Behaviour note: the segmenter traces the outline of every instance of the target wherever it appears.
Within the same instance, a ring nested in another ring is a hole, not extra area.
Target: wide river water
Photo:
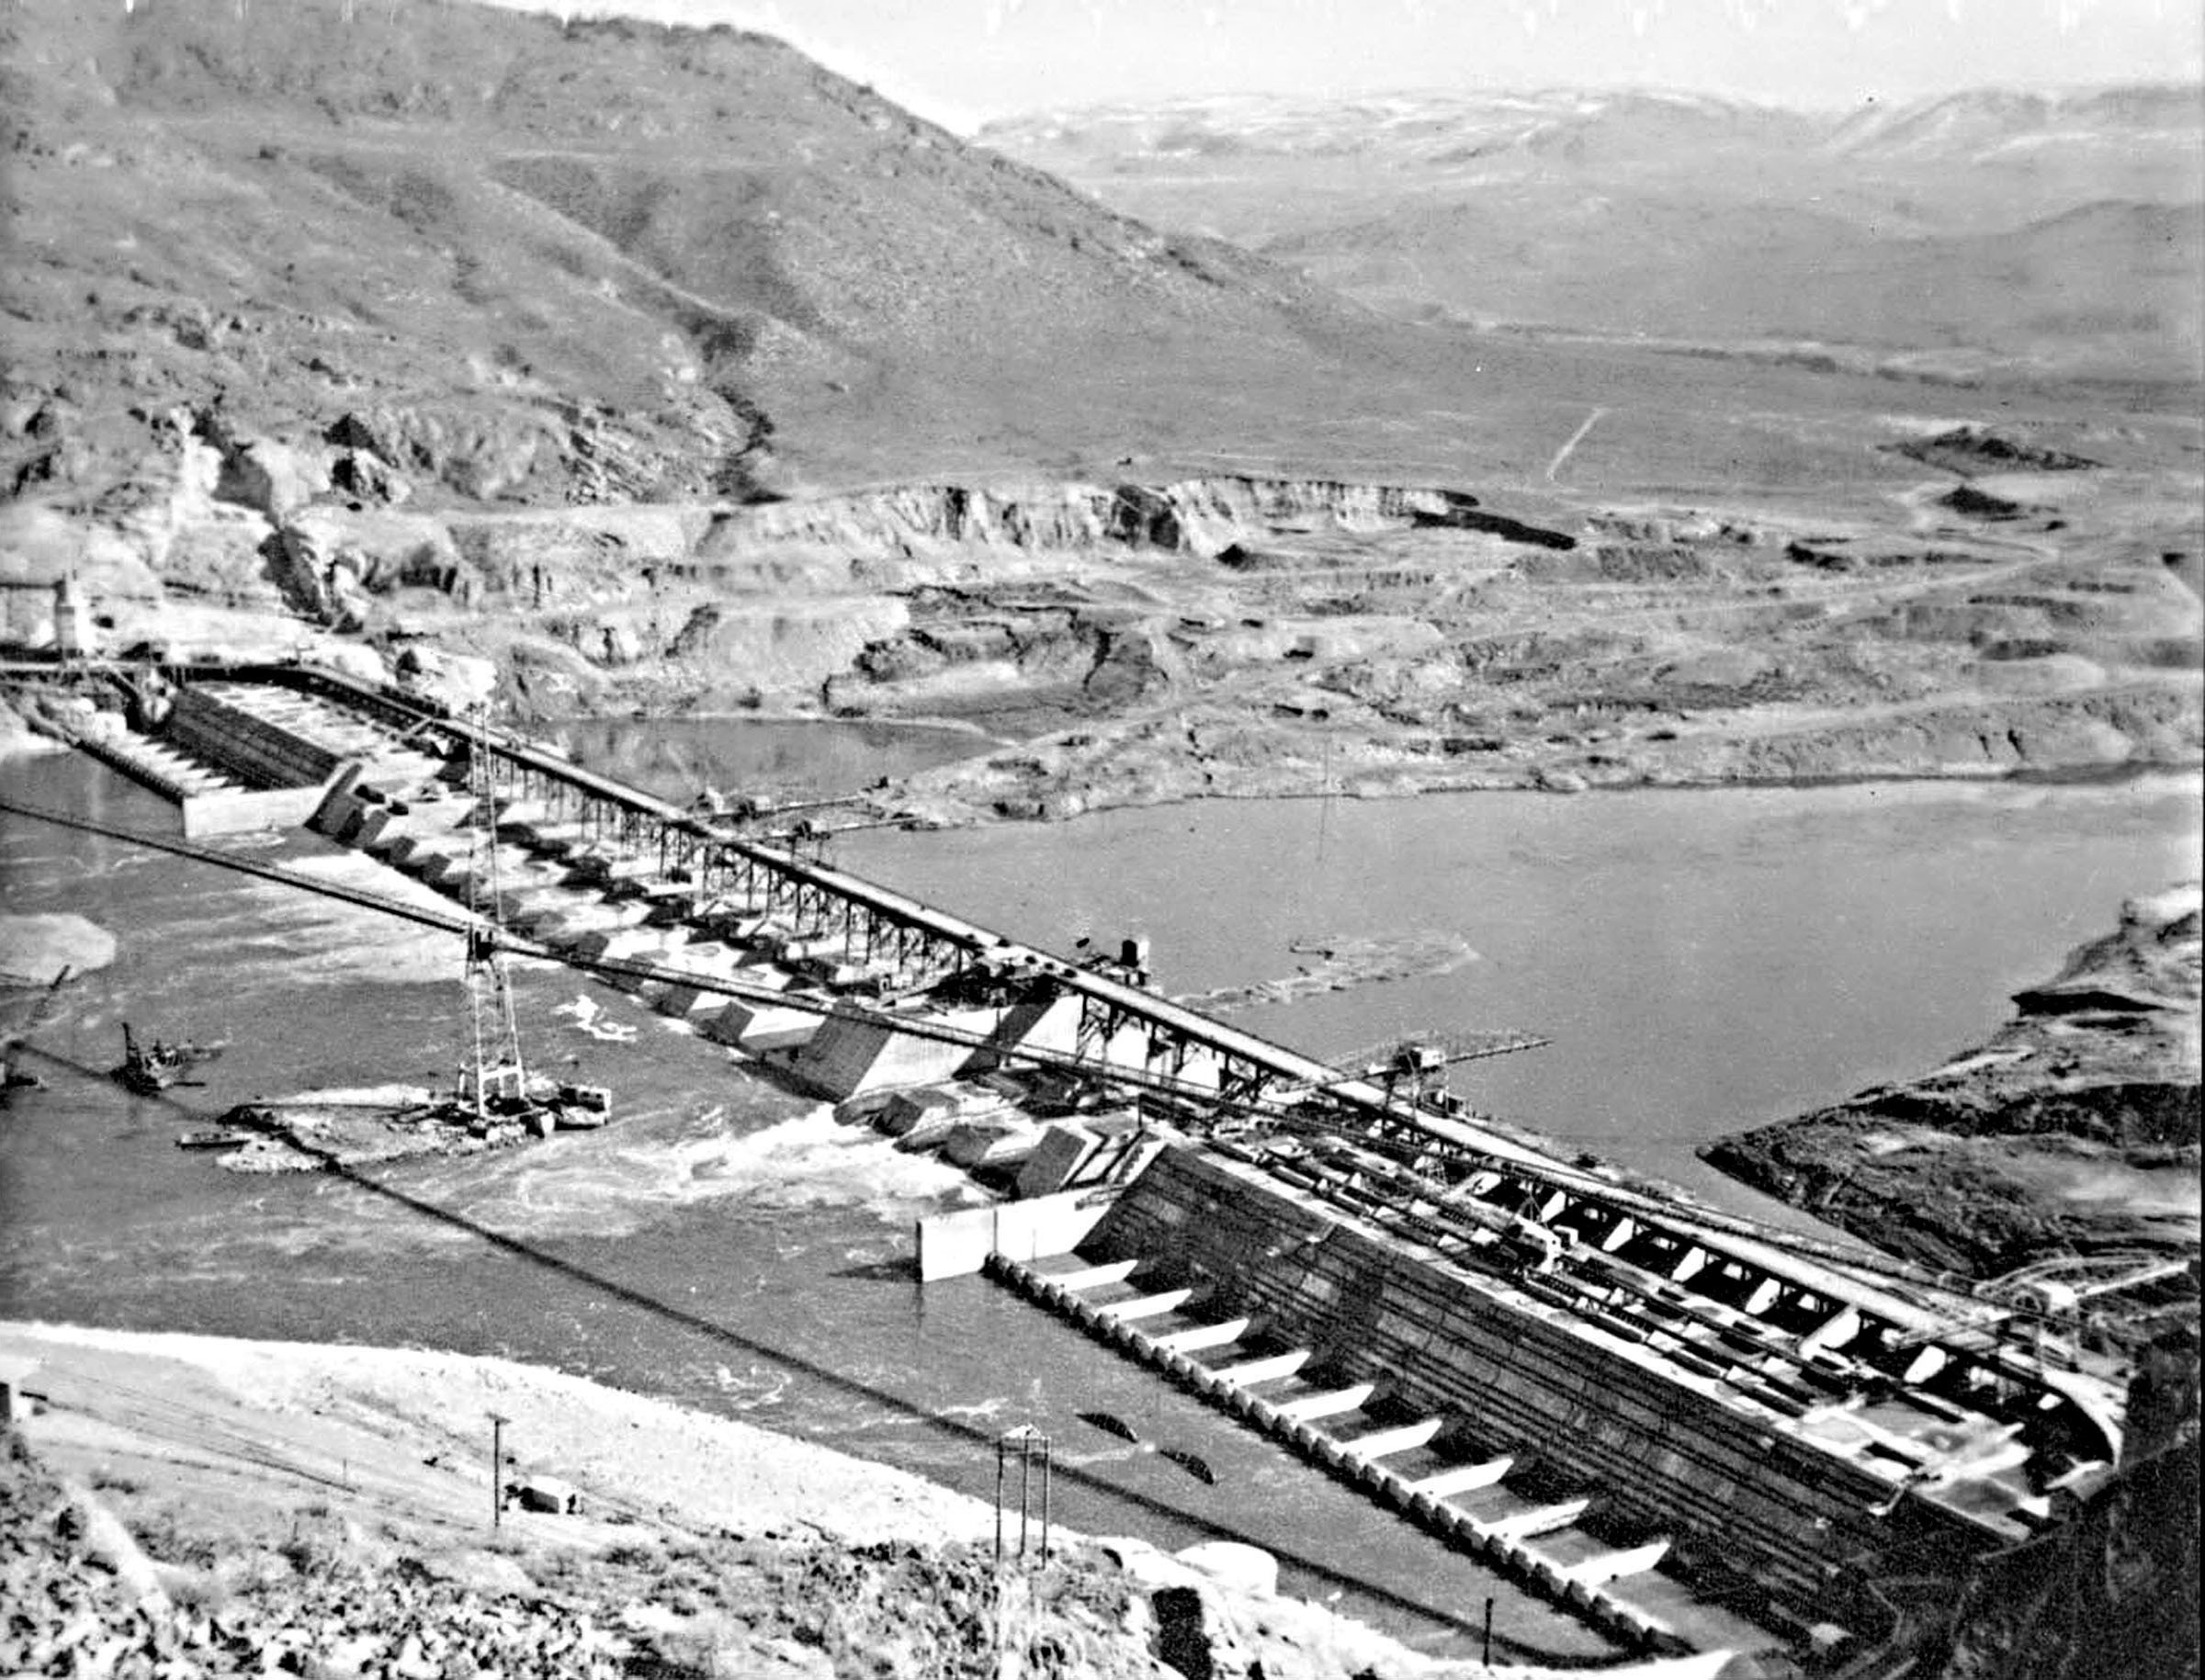
[[[537,1056],[616,1088],[616,1124],[524,1152],[392,1169],[378,1179],[235,1178],[174,1144],[178,1133],[251,1096],[449,1074],[464,1029],[458,953],[448,938],[188,861],[9,818],[0,832],[0,911],[76,911],[117,935],[116,962],[79,982],[29,1062],[47,1083],[0,1113],[0,1316],[271,1337],[422,1346],[524,1358],[755,1421],[989,1494],[999,1432],[1032,1421],[1057,1443],[1057,1519],[1086,1532],[1135,1532],[1166,1546],[1231,1537],[1280,1552],[1289,1582],[1437,1650],[1467,1651],[1487,1595],[1504,1654],[1595,1657],[1602,1642],[984,1280],[916,1286],[908,1269],[914,1217],[975,1199],[961,1177],[744,1073],[725,1052],[553,965],[520,974],[522,1013]],[[2003,1019],[2007,994],[2112,923],[2122,899],[2196,872],[2200,785],[2196,776],[2070,786],[1909,784],[1818,790],[1216,803],[966,833],[856,832],[835,841],[834,861],[1018,937],[1057,949],[1145,931],[1166,989],[1194,994],[1278,980],[1315,959],[1291,945],[1370,939],[1425,959],[1395,979],[1239,1009],[1238,1023],[1326,1057],[1409,1031],[1512,1026],[1550,1037],[1550,1047],[1457,1070],[1471,1101],[1747,1212],[1768,1207],[1698,1166],[1694,1144],[1935,1066]],[[170,807],[79,755],[10,761],[13,796],[151,830],[175,830]],[[645,724],[576,743],[579,757],[668,791],[704,754],[739,787],[752,725],[724,723],[672,755]],[[125,1020],[163,1035],[231,1041],[200,1086],[135,1099],[107,1081]],[[955,742],[820,734],[838,769],[802,785],[827,794],[946,754]],[[388,893],[394,876],[302,834],[244,843],[252,856]],[[1116,1412],[1148,1439],[1193,1449],[1219,1472],[1214,1487],[1077,1420],[1089,1408]],[[786,725],[752,745],[785,754]]]

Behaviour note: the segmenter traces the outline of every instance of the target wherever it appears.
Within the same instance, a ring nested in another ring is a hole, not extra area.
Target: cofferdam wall
[[[1499,1277],[1456,1267],[1435,1251],[1379,1238],[1256,1171],[1182,1147],[1165,1152],[1122,1196],[1079,1250],[1085,1259],[1137,1263],[1145,1274],[1197,1290],[1205,1318],[1250,1317],[1276,1340],[1303,1348],[1343,1382],[1369,1382],[1415,1413],[1444,1415],[1475,1454],[1503,1455],[1591,1498],[1608,1527],[1669,1537],[1673,1560],[1689,1574],[1745,1579],[1802,1622],[1837,1618],[1865,1632],[1890,1618],[1868,1583],[1889,1574],[1958,1576],[1996,1538],[1950,1509],[1921,1501],[1893,1501],[1891,1482],[1789,1434],[1782,1420],[1711,1377],[1658,1367],[1655,1354]]]

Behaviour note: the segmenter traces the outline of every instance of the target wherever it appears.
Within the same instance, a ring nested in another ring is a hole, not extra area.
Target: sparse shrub
[[[549,1583],[571,1584],[589,1580],[592,1573],[592,1560],[582,1553],[571,1550],[556,1550],[537,1561],[533,1571],[539,1580]]]
[[[230,1585],[218,1574],[209,1570],[195,1570],[172,1575],[165,1584],[172,1601],[180,1608],[211,1617],[227,1608],[232,1601],[233,1595]]]
[[[189,1510],[172,1503],[130,1524],[134,1537],[150,1556],[166,1563],[206,1569],[220,1563],[230,1549],[222,1539],[199,1528]]]
[[[321,1521],[330,1515],[327,1504],[318,1501],[303,1508],[295,1518],[290,1535],[277,1548],[277,1554],[300,1576],[325,1574],[334,1570],[345,1552],[342,1528]]]
[[[753,1671],[744,1660],[749,1653],[743,1628],[725,1616],[709,1612],[693,1617],[684,1626],[657,1634],[653,1643],[661,1674],[683,1680],[721,1680]]]

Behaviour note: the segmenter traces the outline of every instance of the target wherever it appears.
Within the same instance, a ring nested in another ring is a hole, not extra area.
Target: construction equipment
[[[9,1088],[35,1088],[42,1082],[19,1066],[17,1054],[25,1041],[42,1025],[59,1005],[62,990],[74,972],[65,964],[41,990],[32,991],[26,985],[19,993],[12,985],[7,987],[8,995],[0,1000],[0,1102]]]
[[[1487,1031],[1430,1031],[1387,1039],[1328,1063],[1342,1080],[1363,1080],[1381,1086],[1389,1103],[1398,1098],[1416,1107],[1447,1108],[1444,1072],[1453,1066],[1546,1046],[1552,1042],[1544,1036],[1506,1029]]]

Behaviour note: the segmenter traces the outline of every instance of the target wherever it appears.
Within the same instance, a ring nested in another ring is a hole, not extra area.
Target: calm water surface
[[[988,1283],[967,1280],[918,1290],[907,1274],[913,1217],[973,1199],[959,1176],[745,1075],[726,1053],[552,965],[525,969],[518,985],[534,1054],[616,1088],[618,1123],[524,1153],[390,1169],[377,1179],[235,1178],[173,1145],[176,1133],[250,1097],[449,1072],[464,1022],[458,953],[445,938],[190,862],[12,820],[0,832],[0,909],[78,911],[113,930],[121,949],[39,1038],[45,1087],[0,1114],[0,1315],[236,1335],[414,1345],[517,1356],[757,1421],[988,1494],[995,1433],[1031,1420],[1058,1443],[1058,1519],[1088,1532],[1136,1532],[1164,1545],[1233,1537],[1282,1552],[1290,1583],[1439,1650],[1464,1651],[1488,1593],[1507,1653],[1597,1655],[1602,1643]],[[2195,779],[2094,789],[1916,788],[1805,793],[1216,805],[966,834],[848,836],[837,860],[1041,944],[1148,930],[1166,986],[1189,992],[1288,974],[1303,932],[1458,933],[1481,959],[1457,970],[1244,1013],[1245,1024],[1321,1054],[1430,1024],[1521,1024],[1557,1041],[1459,1081],[1476,1102],[1747,1207],[1690,1160],[1691,1143],[1929,1066],[2000,1019],[2004,996],[2111,920],[2121,899],[2194,868],[2199,787]],[[17,798],[173,831],[169,807],[85,760],[60,755],[6,766]],[[107,1082],[124,1019],[160,1034],[231,1040],[201,1087],[139,1099]],[[251,855],[388,892],[393,877],[306,835],[247,844]],[[1076,1420],[1099,1406],[1216,1467],[1215,1488]]]
[[[828,798],[860,792],[884,777],[899,777],[989,750],[1001,744],[980,731],[953,727],[875,722],[698,717],[642,721],[605,718],[560,724],[556,738],[580,764],[677,804],[685,804],[705,787],[730,793],[768,793],[784,801]]]
[[[1442,795],[1407,801],[1220,801],[971,833],[853,835],[839,842],[837,861],[1046,947],[1148,931],[1161,985],[1182,994],[1293,974],[1311,936],[1454,937],[1477,957],[1446,975],[1405,978],[1238,1013],[1238,1023],[1328,1060],[1405,1031],[1512,1026],[1551,1038],[1551,1047],[1456,1069],[1453,1085],[1475,1104],[1744,1209],[1758,1201],[1696,1163],[1693,1146],[1725,1133],[1790,1116],[1880,1081],[1925,1072],[2004,1020],[2012,990],[2048,975],[2069,947],[2111,929],[2123,899],[2198,873],[2200,780],[2170,775],[2115,784],[2039,786],[1920,783],[1814,789]]]

